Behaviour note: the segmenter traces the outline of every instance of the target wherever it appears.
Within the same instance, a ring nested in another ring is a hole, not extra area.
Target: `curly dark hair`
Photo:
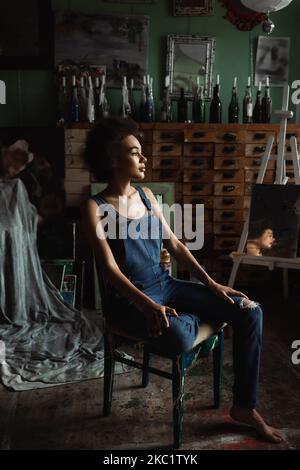
[[[105,181],[109,181],[113,175],[113,159],[117,157],[120,149],[121,143],[127,136],[132,135],[139,139],[142,135],[139,131],[137,122],[130,118],[114,117],[109,117],[99,120],[93,127],[88,134],[84,154],[84,159],[90,170],[98,180]]]

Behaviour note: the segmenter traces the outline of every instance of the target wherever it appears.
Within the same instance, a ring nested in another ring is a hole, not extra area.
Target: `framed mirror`
[[[262,23],[267,20],[267,15],[263,13],[253,11],[249,9],[242,4],[240,0],[219,0],[220,4],[228,11],[224,17],[234,25],[241,31],[250,31],[256,26]]]
[[[211,38],[198,35],[168,35],[167,52],[167,74],[170,78],[170,94],[173,99],[180,97],[180,88],[184,88],[187,98],[192,98],[194,89],[197,85],[197,77],[200,77],[200,85],[203,85],[205,98],[210,99],[212,95],[212,77],[214,60],[215,42],[215,38]]]

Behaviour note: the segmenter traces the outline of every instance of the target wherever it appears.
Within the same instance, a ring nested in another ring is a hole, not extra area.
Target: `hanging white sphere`
[[[288,6],[292,1],[293,0],[241,0],[241,3],[246,7],[257,12],[261,12],[265,13],[272,12],[283,9],[284,8]]]

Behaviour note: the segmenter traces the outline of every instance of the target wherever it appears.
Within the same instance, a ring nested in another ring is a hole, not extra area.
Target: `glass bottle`
[[[130,114],[133,119],[136,120],[138,119],[137,113],[137,109],[136,104],[134,98],[134,92],[133,94],[134,86],[134,79],[132,79],[130,80],[129,97],[129,103],[131,110]]]
[[[165,83],[161,108],[160,119],[161,122],[171,122],[172,120],[172,104],[170,96],[169,87],[169,76],[168,74],[165,78]]]
[[[58,122],[63,123],[65,123],[69,121],[69,96],[67,88],[66,80],[66,76],[62,76],[62,78],[59,86],[58,107]]]
[[[109,105],[108,100],[106,96],[106,79],[105,75],[102,75],[100,91],[99,100],[99,118],[104,118],[108,116],[109,114]]]
[[[253,103],[252,99],[251,82],[251,77],[248,77],[248,81],[243,102],[243,123],[248,124],[252,123],[253,121]]]
[[[73,122],[80,122],[80,107],[79,103],[77,85],[76,80],[76,76],[74,75],[73,74],[72,79],[71,99],[70,102],[70,121]]]
[[[253,112],[253,123],[262,123],[263,121],[263,116],[262,111],[263,113],[262,102],[262,91],[261,93],[262,88],[262,84],[260,81],[257,93],[256,100]]]
[[[80,79],[80,96],[79,100],[80,108],[80,120],[84,122],[87,121],[87,98],[86,89],[84,81],[84,76],[81,76]]]
[[[122,97],[122,108],[121,113],[123,118],[128,118],[131,112],[131,110],[129,102],[129,97],[127,85],[127,77],[123,75]]]
[[[89,74],[88,79],[88,89],[87,108],[87,114],[88,120],[91,124],[92,123],[95,121],[95,107],[94,92],[92,80],[91,76]]]
[[[198,123],[204,123],[205,121],[206,108],[205,104],[204,93],[204,87],[200,85],[200,79],[198,75],[197,77],[197,86],[194,93],[192,111],[192,116],[193,122]]]
[[[177,117],[178,122],[185,122],[187,121],[187,117],[188,103],[186,97],[185,98],[184,88],[180,88],[180,96],[177,103],[178,114]]]
[[[221,123],[222,121],[222,103],[220,97],[220,91],[219,74],[217,77],[217,82],[213,90],[213,97],[211,101],[210,110],[210,123]]]
[[[269,77],[266,77],[266,81],[265,94],[263,98],[262,99],[262,122],[265,123],[270,123],[271,119],[272,109],[272,99],[270,94]]]
[[[228,114],[228,122],[231,123],[238,123],[239,121],[239,104],[237,90],[237,77],[235,77],[234,80],[234,84],[233,84],[231,100],[229,105]]]

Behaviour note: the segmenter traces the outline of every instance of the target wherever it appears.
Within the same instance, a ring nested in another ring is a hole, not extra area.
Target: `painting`
[[[297,255],[297,249],[299,232],[300,210],[300,188],[296,185],[273,185],[259,184],[253,186],[250,213],[248,237],[246,245],[246,254],[253,256],[266,256],[288,258],[295,258]]]
[[[258,41],[256,60],[255,85],[258,86],[259,82],[265,83],[267,75],[269,77],[270,85],[273,86],[283,86],[288,83],[289,62],[290,42],[290,37],[275,37],[259,36]]]
[[[212,0],[173,0],[173,16],[195,16],[210,15],[212,12]]]
[[[25,3],[18,0],[11,0],[8,2],[1,1],[0,30],[0,68],[5,69],[26,69],[37,68],[42,69],[53,67],[53,16],[51,8],[51,0],[27,0]]]
[[[55,17],[55,62],[56,66],[69,64],[75,66],[81,66],[93,64],[100,64],[106,67],[106,82],[108,87],[121,87],[124,74],[129,81],[133,77],[136,86],[143,84],[143,76],[148,74],[148,43],[149,17],[142,15],[85,14],[67,11],[57,11]]]
[[[169,35],[168,40],[167,69],[166,73],[170,76],[170,95],[175,98],[180,96],[180,89],[184,88],[187,97],[192,98],[194,90],[197,85],[197,77],[204,90],[204,95],[208,100],[212,95],[212,79],[215,45],[215,39],[196,35]]]
[[[256,12],[246,7],[242,4],[240,0],[218,0],[221,4],[226,10],[226,14],[224,18],[231,22],[238,29],[242,31],[249,31],[253,29],[253,28],[267,20],[267,15],[263,13]]]

